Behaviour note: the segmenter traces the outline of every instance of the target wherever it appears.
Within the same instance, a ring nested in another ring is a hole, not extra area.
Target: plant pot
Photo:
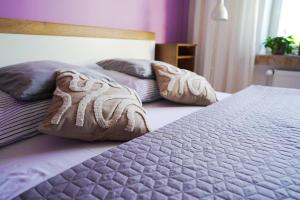
[[[287,46],[286,44],[282,44],[280,45],[274,45],[272,49],[272,54],[275,55],[284,55],[287,50]]]

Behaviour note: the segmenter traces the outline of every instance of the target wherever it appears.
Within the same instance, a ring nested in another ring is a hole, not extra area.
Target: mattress
[[[300,199],[300,111],[300,90],[272,88],[253,86],[225,100],[203,109],[197,111],[157,130],[122,144],[84,162],[38,185],[21,195],[17,199],[140,199]]]
[[[8,146],[0,149],[0,199],[3,200],[11,199],[34,186],[62,172],[67,169],[116,146],[121,143],[105,142],[106,143],[100,142],[89,143],[43,135],[39,135],[34,137]],[[147,111],[149,122],[153,130],[155,130],[180,118],[203,108],[198,106],[186,106],[169,102],[165,100],[161,100],[151,103],[144,104],[144,107]],[[230,96],[230,94],[222,93],[218,92],[217,95],[220,101]]]

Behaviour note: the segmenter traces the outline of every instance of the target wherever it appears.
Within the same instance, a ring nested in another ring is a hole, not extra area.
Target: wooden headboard
[[[154,59],[155,38],[155,34],[151,32],[105,28],[54,23],[12,19],[0,18],[0,67],[21,62],[36,60],[55,60],[77,64],[85,64],[94,63],[102,59],[119,57],[122,58],[137,58]]]
[[[123,39],[150,40],[155,40],[155,34],[152,32],[148,32],[128,30],[117,29],[86,26],[73,25],[54,23],[23,20],[0,18],[0,33],[10,33],[21,34],[44,35],[67,36],[90,37],[106,38]]]

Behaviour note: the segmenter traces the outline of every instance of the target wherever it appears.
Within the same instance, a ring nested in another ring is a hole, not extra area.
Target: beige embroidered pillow
[[[57,85],[48,115],[44,121],[39,127],[39,131],[46,134],[89,141],[102,140],[126,141],[142,135],[149,131],[149,127],[147,122],[145,110],[142,108],[142,104],[135,91],[121,85],[103,80],[98,80],[90,79],[74,71],[62,71],[57,73],[56,83]]]
[[[157,81],[159,86],[161,96],[171,101],[179,103],[194,105],[198,105],[205,106],[217,102],[217,98],[214,90],[205,78],[196,74],[196,73],[186,70],[177,68],[177,67],[170,65],[166,65],[154,64],[153,66],[156,76]]]

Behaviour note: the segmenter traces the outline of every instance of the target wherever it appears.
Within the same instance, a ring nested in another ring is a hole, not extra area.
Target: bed
[[[4,66],[22,62],[38,60],[57,60],[74,64],[79,64],[85,66],[90,66],[100,59],[119,57],[120,58],[133,58],[154,59],[155,38],[154,33],[137,31],[119,30],[102,28],[78,26],[37,22],[22,20],[0,19],[0,34],[1,48],[6,49],[1,56],[0,66]],[[46,135],[39,135],[28,139],[14,143],[0,149],[0,199],[11,199],[15,197],[36,185],[84,161],[120,144],[117,142],[97,142],[89,143],[64,139]],[[160,128],[167,124],[203,108],[198,106],[185,106],[163,100],[157,100],[159,101],[143,104],[148,114],[150,124],[153,130]],[[218,92],[218,100],[222,100],[230,96],[230,94]],[[78,46],[82,47],[74,50],[73,46]]]
[[[206,108],[195,106],[184,106],[162,100],[143,105],[149,114],[149,122],[155,131],[125,143],[99,142],[87,143],[41,135],[16,143],[0,149],[0,199],[171,199],[300,199],[300,154],[299,147],[300,119],[299,112],[293,112],[300,107],[300,92],[296,90],[253,86],[234,95],[217,93],[220,102]],[[103,29],[25,21],[0,19],[0,41],[6,51],[0,62],[0,66],[31,60],[48,59],[87,65],[98,60],[112,57],[153,59],[155,42],[153,33]],[[85,48],[73,48],[79,45]],[[62,48],[57,51],[57,44]]]

